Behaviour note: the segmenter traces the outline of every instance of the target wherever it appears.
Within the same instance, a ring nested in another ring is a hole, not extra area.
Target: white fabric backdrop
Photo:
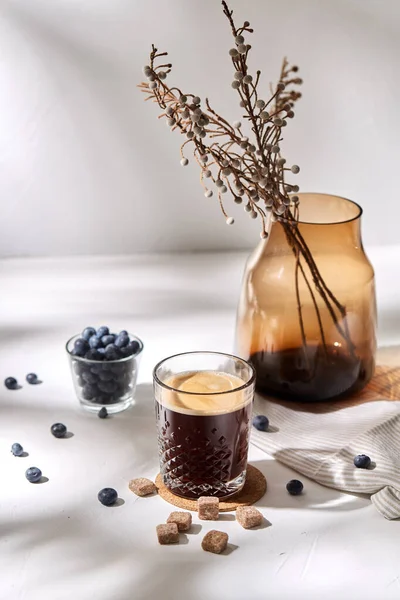
[[[241,116],[236,97],[230,87],[231,69],[227,52],[233,43],[218,1],[156,0],[0,0],[0,196],[1,200],[0,255],[82,254],[241,248],[253,246],[258,238],[258,224],[246,218],[240,206],[230,211],[237,218],[235,228],[226,226],[214,200],[204,199],[194,164],[184,170],[179,166],[179,134],[172,135],[156,118],[157,108],[144,103],[136,87],[151,41],[168,50],[174,66],[173,79],[186,90],[210,97],[216,109],[233,119]],[[231,1],[239,20],[249,19],[254,27],[252,65],[263,70],[265,90],[277,76],[284,53],[300,65],[305,84],[295,120],[287,127],[284,150],[288,159],[301,165],[298,182],[303,190],[338,193],[360,202],[365,209],[364,236],[367,245],[397,243],[399,134],[400,130],[398,60],[400,53],[400,3],[396,0],[271,0]]]

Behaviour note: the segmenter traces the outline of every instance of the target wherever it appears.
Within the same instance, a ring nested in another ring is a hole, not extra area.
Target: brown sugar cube
[[[179,532],[187,531],[190,529],[192,522],[192,516],[189,512],[177,511],[173,511],[167,519],[167,523],[174,523],[177,525]]]
[[[218,520],[219,514],[219,499],[216,497],[203,496],[198,498],[197,505],[198,503],[198,515],[199,519],[204,520]]]
[[[129,489],[137,495],[143,497],[151,494],[157,491],[157,488],[154,483],[150,480],[146,478],[137,478],[129,481]]]
[[[224,532],[219,531],[215,530],[210,530],[204,537],[202,541],[202,546],[203,550],[217,554],[219,554],[225,550],[227,546],[228,540],[228,535]]]
[[[262,513],[252,506],[239,506],[236,510],[236,520],[244,529],[249,529],[262,525],[263,517]]]
[[[169,523],[167,524],[161,524],[156,526],[157,535],[159,544],[164,545],[169,544],[178,543],[179,537],[178,526],[174,523]]]

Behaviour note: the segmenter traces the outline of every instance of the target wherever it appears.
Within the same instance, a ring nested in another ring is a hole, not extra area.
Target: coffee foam
[[[238,376],[223,372],[209,371],[194,371],[176,374],[169,377],[164,381],[165,385],[174,390],[162,389],[158,399],[159,403],[169,409],[183,414],[203,416],[231,413],[244,407],[252,401],[252,390],[248,388],[241,390],[235,391],[246,383]]]

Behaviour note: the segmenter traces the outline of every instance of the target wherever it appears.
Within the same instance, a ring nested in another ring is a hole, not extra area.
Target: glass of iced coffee
[[[194,499],[204,495],[225,498],[237,493],[245,483],[255,378],[254,369],[248,362],[231,355],[213,352],[190,352],[166,358],[155,367],[153,374],[161,476],[166,487],[175,494],[187,498]]]

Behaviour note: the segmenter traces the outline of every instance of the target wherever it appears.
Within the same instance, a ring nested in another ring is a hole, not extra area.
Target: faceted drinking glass
[[[248,362],[231,355],[212,352],[190,352],[169,357],[159,363],[153,373],[160,467],[162,479],[167,488],[176,495],[192,499],[204,495],[225,498],[238,492],[245,483],[255,379],[255,370]]]

